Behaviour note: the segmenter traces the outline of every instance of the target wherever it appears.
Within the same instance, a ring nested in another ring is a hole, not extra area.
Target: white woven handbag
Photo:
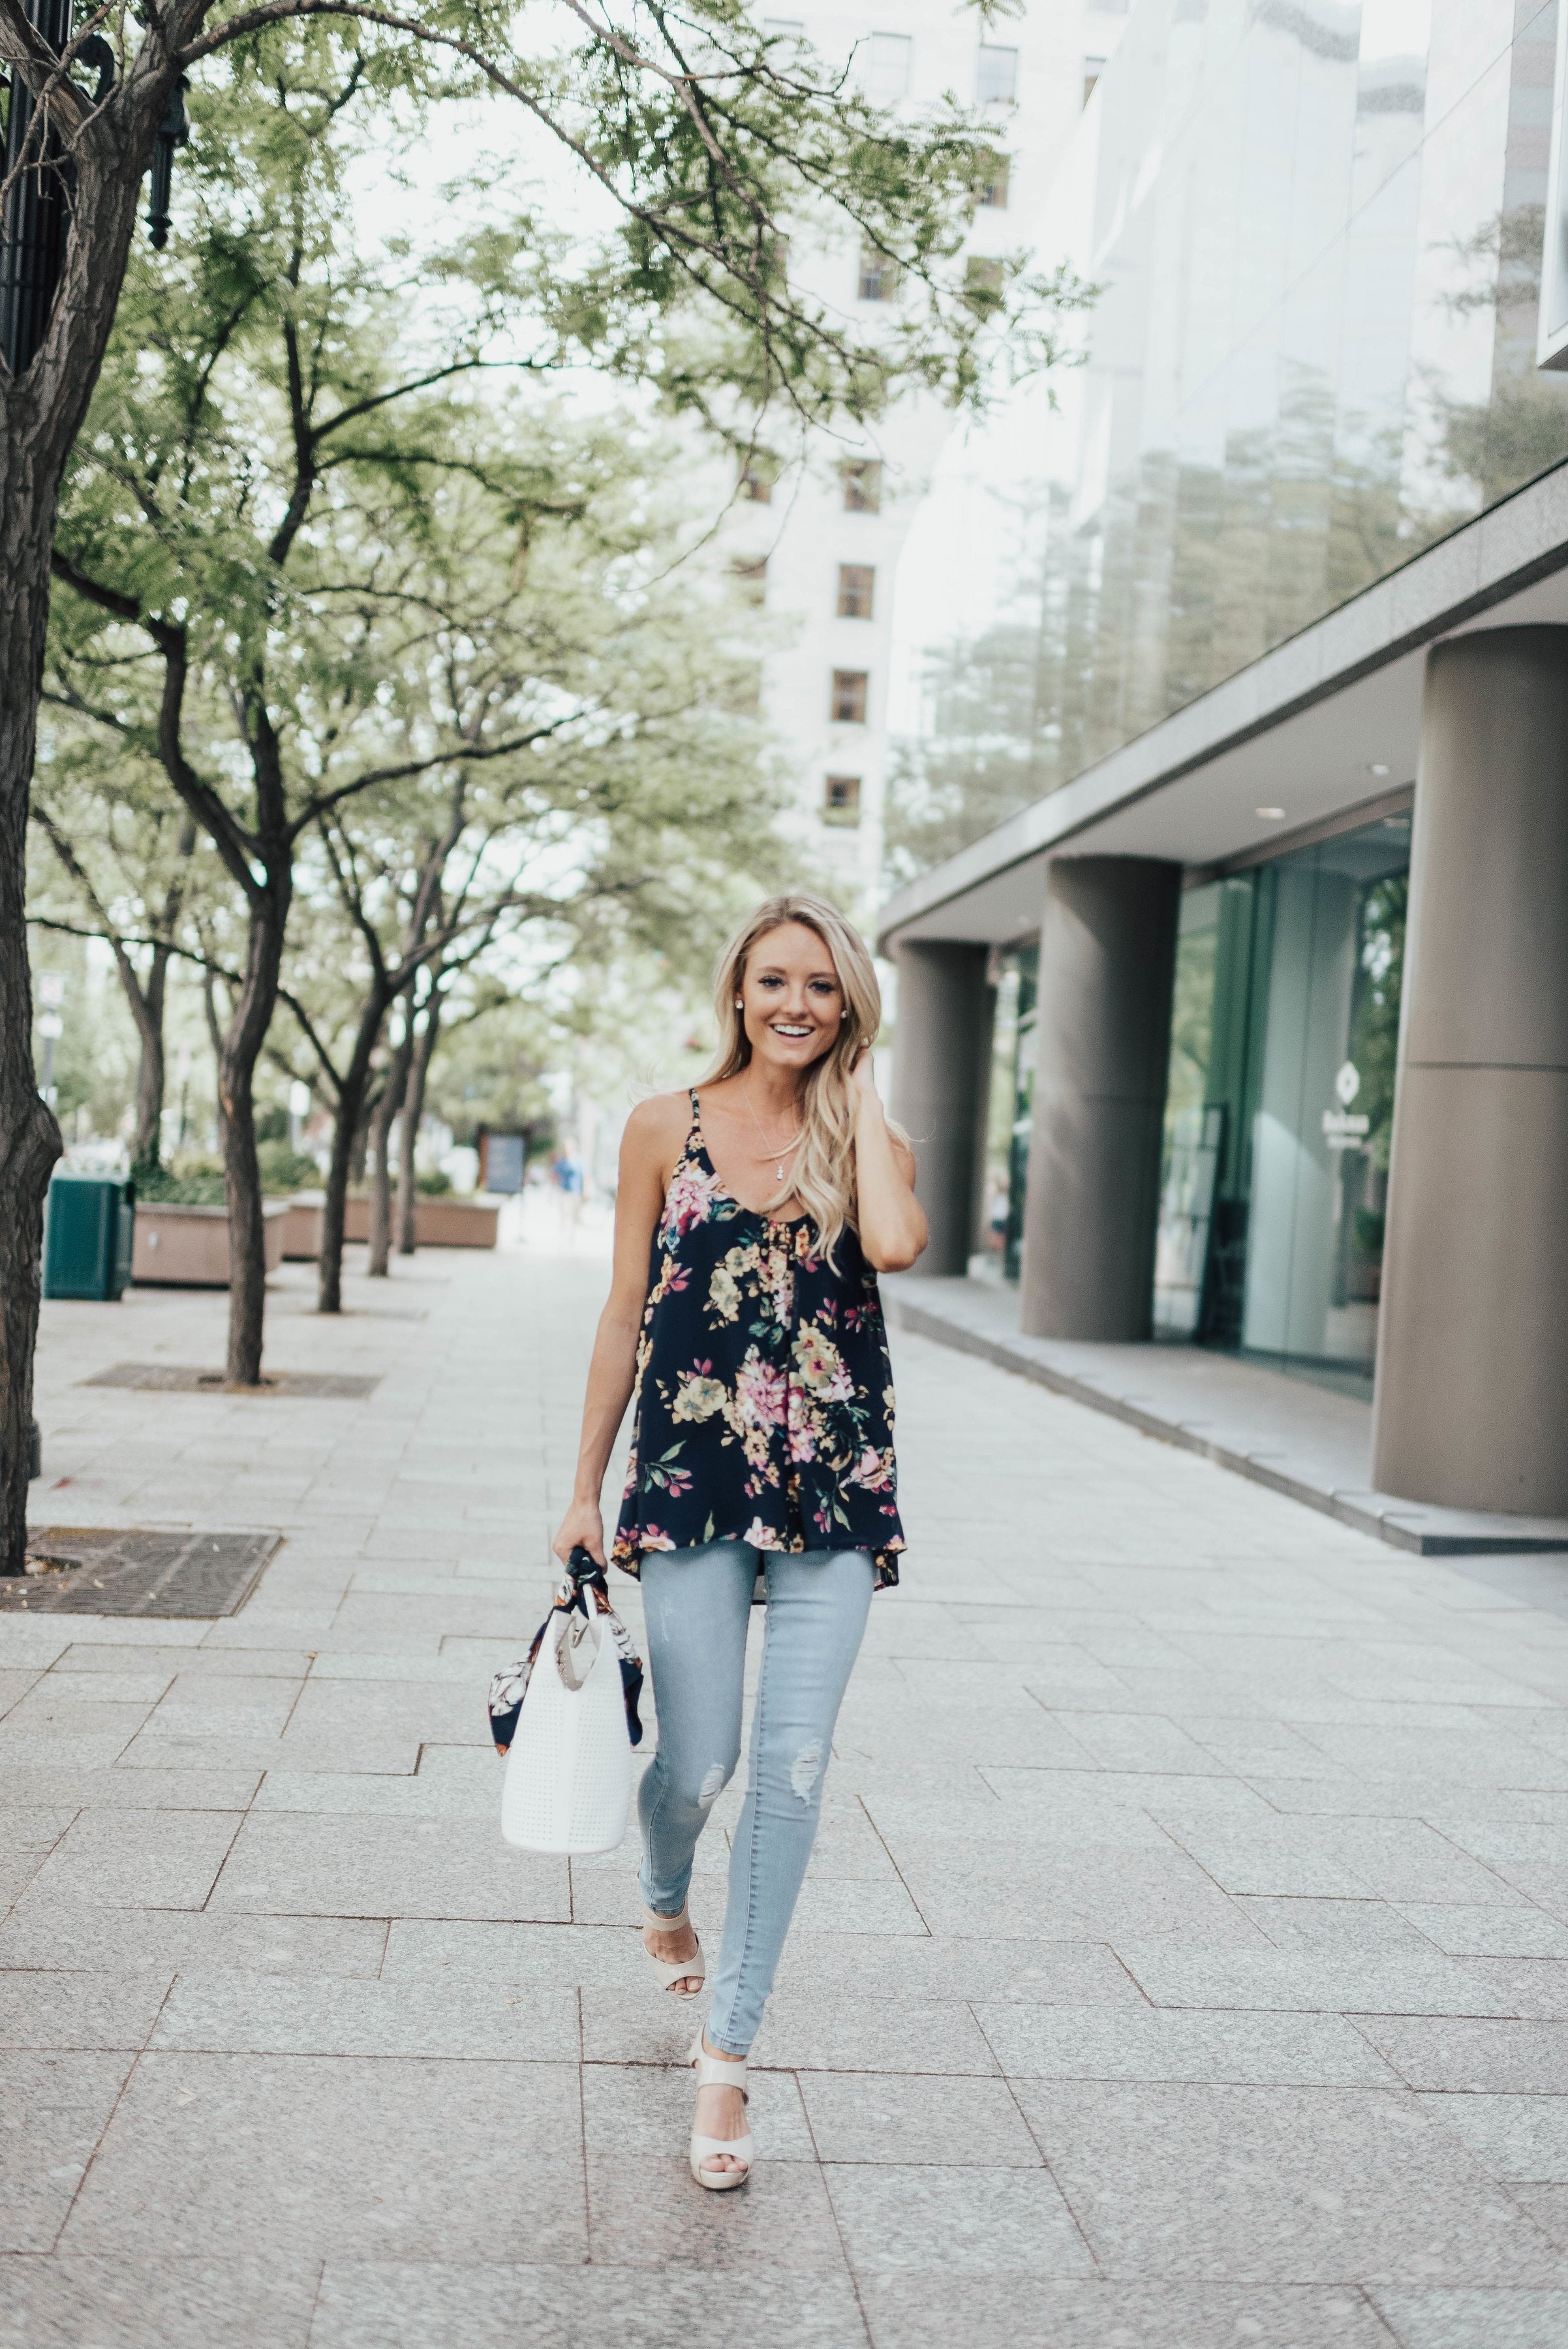
[[[492,1724],[500,1744],[502,1723],[512,1714],[502,1802],[502,1833],[506,1842],[524,1849],[559,1855],[587,1855],[614,1849],[623,1838],[628,1819],[632,1779],[631,1734],[642,1671],[623,1627],[608,1603],[602,1570],[584,1552],[580,1569],[576,1559],[527,1662],[495,1676],[491,1693]]]

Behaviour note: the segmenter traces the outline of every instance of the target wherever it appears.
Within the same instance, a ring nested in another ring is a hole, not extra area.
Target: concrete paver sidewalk
[[[503,1847],[482,1691],[547,1603],[546,1533],[566,1495],[602,1264],[529,1253],[422,1256],[388,1284],[350,1279],[351,1315],[323,1325],[292,1268],[272,1299],[271,1365],[380,1374],[369,1402],[140,1393],[77,1383],[116,1361],[216,1361],[223,1300],[141,1291],[119,1306],[46,1308],[40,1522],[281,1527],[288,1539],[241,1613],[215,1623],[0,1616],[0,2342],[8,2349],[1174,2349],[1255,2341],[1273,2349],[1558,2349],[1568,2329],[1568,1624],[1450,1565],[1407,1557],[981,1361],[896,1337],[909,1557],[902,1591],[880,1597],[840,1724],[820,1841],[755,2061],[759,2172],[742,2197],[702,2198],[685,2176],[690,2011],[661,2001],[639,1957],[633,1849],[569,1867]],[[693,1889],[699,1925],[716,1936],[726,1852],[715,1828]]]

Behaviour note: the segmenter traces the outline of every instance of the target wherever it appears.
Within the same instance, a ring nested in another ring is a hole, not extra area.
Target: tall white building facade
[[[903,545],[939,454],[956,428],[952,415],[930,399],[909,399],[867,433],[853,431],[752,471],[723,526],[724,551],[775,626],[761,678],[761,710],[784,748],[797,792],[791,828],[824,886],[865,911],[876,901],[881,874],[896,574]],[[1125,6],[1032,4],[1023,16],[983,26],[973,10],[950,0],[899,0],[866,10],[798,0],[789,12],[763,16],[767,31],[799,37],[832,66],[847,64],[878,101],[915,113],[950,93],[993,125],[998,168],[977,211],[966,253],[981,258],[1016,251],[1122,24]],[[894,313],[898,289],[852,242],[814,246],[807,232],[791,243],[791,272],[799,283],[864,328]]]

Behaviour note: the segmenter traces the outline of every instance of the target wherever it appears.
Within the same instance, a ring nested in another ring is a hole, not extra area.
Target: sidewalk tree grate
[[[379,1384],[379,1375],[286,1371],[266,1373],[256,1387],[230,1385],[223,1372],[173,1365],[120,1363],[78,1383],[89,1387],[106,1387],[164,1392],[195,1392],[240,1396],[269,1396],[361,1401],[369,1397]]]
[[[0,1610],[208,1619],[237,1612],[283,1538],[277,1532],[238,1533],[58,1526],[36,1529],[29,1535],[26,1576],[0,1578]]]

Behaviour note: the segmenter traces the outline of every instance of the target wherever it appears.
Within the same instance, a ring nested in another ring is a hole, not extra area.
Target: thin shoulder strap
[[[690,1091],[690,1099],[691,1103],[693,1130],[701,1134],[701,1115],[698,1091],[693,1086]]]

